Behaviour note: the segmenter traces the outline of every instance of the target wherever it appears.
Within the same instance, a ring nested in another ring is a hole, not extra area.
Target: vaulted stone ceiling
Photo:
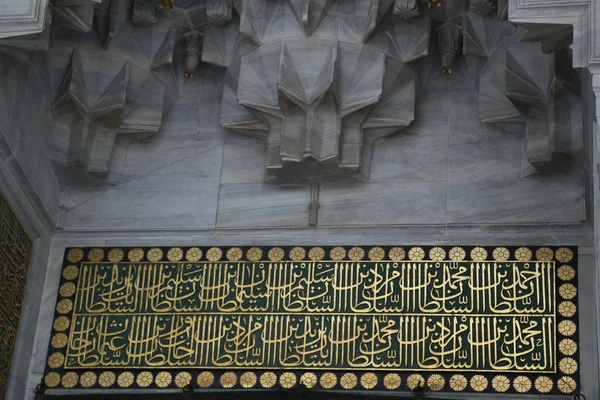
[[[511,132],[524,125],[528,144],[522,162],[522,175],[557,168],[556,160],[583,147],[579,74],[572,69],[568,48],[572,30],[564,26],[513,26],[507,19],[507,0],[323,0],[53,0],[45,30],[41,34],[0,40],[0,50],[26,63],[37,63],[44,69],[59,123],[51,157],[59,165],[80,169],[93,174],[106,174],[111,169],[116,136],[128,134],[139,139],[159,132],[163,119],[190,77],[203,62],[225,68],[220,121],[222,126],[266,142],[266,181],[320,181],[339,176],[367,180],[375,140],[402,130],[413,122],[419,87],[427,85],[432,75],[463,73],[479,90],[479,118]],[[185,62],[174,62],[174,50],[180,42],[186,49]],[[427,57],[439,59],[439,66],[432,70],[422,61]],[[467,66],[459,71],[453,68],[458,60]]]

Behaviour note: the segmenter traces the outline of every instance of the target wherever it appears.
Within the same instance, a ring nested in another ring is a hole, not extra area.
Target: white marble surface
[[[48,5],[48,0],[0,0],[0,38],[31,34],[41,32],[44,28],[44,21]]]

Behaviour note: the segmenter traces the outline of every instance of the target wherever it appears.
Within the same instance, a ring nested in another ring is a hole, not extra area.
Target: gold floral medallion
[[[323,388],[328,389],[330,389],[334,387],[337,383],[337,376],[333,373],[329,372],[322,374],[320,380],[320,384]]]
[[[195,262],[199,261],[202,257],[203,253],[202,250],[196,247],[191,247],[193,248],[188,249],[186,253],[186,260],[190,261],[191,262]]]
[[[53,388],[57,386],[60,382],[60,378],[61,379],[59,374],[55,372],[49,372],[45,377],[44,382],[49,388]]]
[[[260,377],[260,383],[263,388],[267,388],[268,389],[273,387],[277,382],[277,377],[275,373],[271,372],[264,372]]]
[[[445,380],[441,375],[437,374],[431,374],[427,380],[427,384],[431,390],[435,391],[439,391],[443,388],[445,384]]]
[[[539,376],[535,381],[535,388],[541,393],[548,393],[552,390],[553,386],[553,381],[549,378],[545,376]]]
[[[575,270],[574,268],[568,265],[564,265],[560,267],[559,267],[557,271],[558,278],[564,281],[568,281],[572,280],[575,276],[576,275]]]
[[[422,375],[418,374],[413,374],[409,376],[408,375],[407,382],[406,380],[408,387],[412,390],[419,386],[424,388],[425,384],[425,380]]]
[[[163,251],[159,248],[153,248],[148,251],[148,252],[146,256],[149,261],[152,262],[157,262],[161,260],[163,256]]]
[[[270,249],[268,253],[269,260],[272,261],[277,262],[281,261],[284,257],[285,253],[283,249],[279,247],[275,247],[271,249]]]
[[[183,257],[183,251],[182,249],[178,247],[174,247],[169,250],[167,254],[167,259],[172,262],[179,262]]]
[[[475,391],[480,392],[485,390],[488,386],[488,381],[486,377],[482,375],[473,375],[475,376],[471,377],[470,384],[471,388]]]
[[[97,379],[97,375],[93,372],[89,371],[83,373],[80,378],[80,385],[85,388],[87,388],[91,387],[96,384]]]
[[[455,374],[450,378],[449,383],[449,384],[452,390],[457,391],[462,391],[466,388],[468,383],[467,379],[464,375],[460,374]]]
[[[300,384],[304,386],[309,389],[314,387],[317,383],[317,377],[314,373],[310,372],[305,372],[300,378]]]
[[[532,257],[532,251],[525,247],[519,247],[515,252],[515,259],[522,262],[526,261],[530,261]]]
[[[374,373],[368,372],[369,373],[364,373],[361,377],[360,381],[362,386],[366,389],[370,389],[374,388],[377,384],[378,383],[378,379],[376,375]]]
[[[57,353],[54,353],[48,357],[48,366],[51,368],[58,368],[63,366],[65,359],[64,355],[61,353],[55,352]]]
[[[557,386],[559,390],[563,393],[572,393],[576,390],[577,386],[576,382],[573,378],[566,376],[562,376],[564,377],[559,378],[557,382]]]
[[[140,248],[133,248],[135,249],[131,249],[128,253],[128,259],[132,262],[139,262],[144,256],[144,251]]]
[[[79,248],[72,248],[67,254],[67,260],[72,263],[76,263],[80,262],[83,258],[84,254],[83,250]]]
[[[554,253],[551,249],[546,247],[541,247],[543,248],[539,248],[536,252],[536,256],[537,260],[542,261],[550,261],[554,258]]]
[[[573,284],[569,283],[564,283],[566,284],[562,284],[559,288],[559,293],[562,298],[569,300],[569,299],[573,299],[577,294],[577,289]]]
[[[62,285],[61,286],[59,290],[60,295],[64,297],[70,297],[74,295],[76,290],[76,288],[75,284],[71,282],[67,282]]]
[[[114,373],[110,371],[105,371],[100,374],[98,378],[98,384],[102,387],[106,388],[111,386],[115,383],[116,379],[116,377]]]
[[[345,389],[352,389],[357,386],[358,380],[358,379],[354,373],[344,373],[340,379],[340,385]]]
[[[69,313],[72,309],[73,308],[73,304],[72,300],[68,299],[62,299],[64,300],[60,300],[57,304],[56,309],[60,314],[65,314]]]
[[[571,317],[576,313],[577,309],[576,305],[573,302],[569,301],[564,301],[560,303],[558,307],[558,311],[561,316],[566,317],[566,318]]]
[[[251,388],[255,386],[257,382],[257,377],[255,373],[253,372],[244,372],[240,377],[240,384],[243,388],[247,388],[247,389]]]
[[[324,258],[325,254],[325,251],[320,247],[315,247],[311,248],[308,254],[309,259],[313,261],[320,261]]]
[[[118,248],[114,248],[109,251],[108,255],[108,259],[110,262],[117,263],[123,260],[124,256],[124,253],[122,249]]]
[[[213,385],[214,381],[214,376],[212,372],[207,371],[203,371],[198,375],[197,380],[197,384],[202,388],[207,388]]]
[[[253,261],[258,261],[262,259],[263,251],[258,247],[253,247],[249,249],[248,249],[246,253],[246,256],[248,260]]]
[[[532,385],[531,381],[528,377],[524,376],[518,376],[514,379],[513,384],[513,386],[517,392],[521,393],[525,393],[529,391],[531,389]]]
[[[471,250],[470,255],[472,261],[485,261],[487,258],[488,253],[487,252],[483,247],[476,247]]]
[[[577,348],[578,348],[577,344],[574,340],[570,339],[563,339],[559,344],[559,351],[563,354],[569,356],[573,355],[577,352]]]
[[[243,254],[242,250],[237,247],[233,247],[228,250],[226,254],[227,260],[234,262],[238,261],[242,258]]]
[[[556,251],[555,256],[556,260],[557,260],[562,263],[565,263],[570,262],[573,258],[573,253],[570,249],[566,248],[560,248]]]
[[[117,383],[119,387],[123,388],[127,388],[131,386],[133,384],[134,380],[134,376],[131,372],[127,371],[121,373],[117,379]]]
[[[68,341],[68,336],[63,333],[57,333],[52,337],[51,342],[52,347],[59,349],[63,348],[67,345]]]
[[[290,250],[289,256],[292,261],[300,261],[304,259],[306,255],[306,252],[304,248],[300,247],[294,247],[294,248]]]
[[[296,385],[297,379],[295,374],[291,372],[285,372],[279,377],[279,382],[282,387],[287,389],[291,388]]]
[[[63,387],[66,388],[71,388],[77,385],[78,381],[78,377],[77,373],[73,372],[67,372],[62,378],[61,382]]]
[[[572,358],[568,357],[561,359],[559,363],[559,369],[565,374],[573,374],[577,371],[578,367],[578,365],[577,361]]]
[[[78,277],[79,272],[79,268],[74,265],[70,265],[63,269],[63,277],[68,280],[73,280]]]
[[[559,333],[565,336],[571,336],[576,333],[577,328],[576,324],[573,321],[569,320],[564,320],[559,323],[558,327]]]
[[[453,247],[449,252],[449,259],[453,261],[462,261],[466,258],[466,253],[464,249],[460,247]]]
[[[221,384],[223,388],[231,388],[236,385],[237,381],[237,377],[235,373],[231,372],[226,372],[221,376],[220,381]]]
[[[192,380],[192,377],[190,373],[183,371],[184,372],[179,372],[175,377],[174,382],[176,386],[180,388],[184,388],[190,384]],[[182,255],[183,257],[183,252]]]
[[[492,380],[492,388],[497,392],[502,393],[507,391],[510,387],[510,382],[509,378],[503,375],[496,375]]]
[[[100,248],[94,248],[88,252],[88,259],[90,262],[94,262],[96,263],[101,261],[104,257],[104,251]]]
[[[222,255],[222,250],[216,247],[211,247],[206,253],[206,259],[213,262],[218,261],[221,259]]]
[[[439,247],[433,247],[429,252],[429,256],[430,260],[434,261],[439,262],[444,260],[446,256],[446,252],[443,248]]]
[[[172,381],[172,376],[170,372],[165,371],[161,371],[156,375],[155,380],[155,384],[160,388],[164,388],[170,385]]]
[[[330,252],[330,256],[331,260],[335,261],[339,261],[344,259],[346,255],[346,253],[345,248],[337,246],[339,247],[334,247]]]
[[[387,390],[395,390],[399,388],[401,384],[401,376],[396,373],[389,373],[384,376],[383,383]]]
[[[53,327],[56,331],[61,332],[65,331],[69,328],[70,324],[70,320],[64,316],[60,316],[54,321],[53,326]]]
[[[153,376],[151,372],[147,371],[142,371],[137,375],[136,382],[138,386],[143,388],[148,387],[152,384],[153,380]]]
[[[510,254],[509,250],[505,247],[498,247],[493,250],[493,251],[492,255],[495,261],[506,261],[510,258]]]
[[[400,247],[394,247],[390,250],[388,255],[390,260],[396,262],[404,260],[406,253],[404,249]]]
[[[408,256],[411,261],[421,261],[424,259],[425,255],[425,251],[420,247],[414,247],[409,250]]]
[[[353,261],[359,261],[363,259],[365,254],[365,252],[362,248],[358,247],[354,247],[349,250],[348,254],[348,258]]]
[[[372,261],[382,261],[385,256],[385,251],[380,247],[374,247],[369,250],[368,254],[368,258]]]

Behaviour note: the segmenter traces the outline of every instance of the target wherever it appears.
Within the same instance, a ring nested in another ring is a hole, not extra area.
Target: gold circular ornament
[[[322,375],[320,379],[320,385],[324,388],[326,389],[330,389],[334,387],[337,383],[337,377],[334,373],[328,372]]]
[[[532,257],[532,253],[531,250],[525,247],[519,247],[515,252],[515,259],[518,261],[530,261]]]
[[[383,383],[387,390],[395,390],[399,388],[401,384],[401,376],[395,373],[388,373],[388,374],[384,376]]]
[[[467,379],[464,375],[460,374],[456,374],[451,377],[449,381],[449,384],[452,390],[457,391],[462,391],[466,388],[468,383]]]
[[[104,257],[104,251],[100,248],[94,248],[88,252],[88,258],[90,262],[94,262],[96,263],[101,261]]]
[[[99,375],[98,380],[99,385],[106,388],[111,386],[115,383],[116,379],[116,377],[114,373],[110,371],[105,371]]]
[[[573,284],[569,283],[564,283],[566,284],[562,284],[559,288],[559,293],[562,298],[569,300],[569,299],[573,299],[577,294],[577,289]]]
[[[63,277],[68,280],[73,280],[78,277],[79,269],[77,266],[73,265],[68,265],[63,271]]]
[[[53,328],[57,331],[60,332],[64,331],[68,329],[70,325],[70,320],[64,316],[60,316],[55,320],[53,324]]]
[[[344,373],[340,379],[340,385],[345,389],[352,389],[357,386],[358,380],[357,376],[353,373]]]
[[[409,376],[408,377],[406,381],[408,387],[412,390],[419,386],[424,388],[425,384],[425,380],[422,375],[418,374],[413,374]]]
[[[443,248],[439,247],[433,247],[429,252],[429,256],[430,260],[438,262],[444,260],[446,256],[446,252]]]
[[[117,263],[123,260],[124,254],[123,250],[119,248],[114,248],[109,251],[108,255],[108,259],[110,262]]]
[[[575,276],[575,270],[572,266],[565,265],[558,268],[557,273],[558,276],[561,280],[566,281],[572,280]]]
[[[144,255],[144,251],[140,248],[133,248],[135,249],[131,249],[128,253],[128,259],[132,262],[138,262],[142,259]]]
[[[127,388],[131,386],[133,384],[134,380],[134,376],[131,372],[127,371],[121,373],[118,378],[117,381],[118,386],[122,388]]]
[[[449,259],[453,261],[462,261],[466,258],[466,253],[464,249],[460,247],[453,247],[449,252]]]
[[[434,374],[430,375],[427,381],[427,383],[430,389],[434,391],[439,391],[443,388],[445,384],[445,380],[441,375],[437,374]]]
[[[226,372],[221,376],[220,380],[220,384],[225,388],[231,388],[236,385],[237,381],[237,377],[235,373],[231,372]]]
[[[541,247],[543,248],[539,248],[536,252],[536,256],[537,260],[542,261],[550,261],[554,258],[554,253],[551,249],[546,247]]]
[[[52,337],[51,342],[52,347],[59,349],[63,348],[67,345],[68,341],[68,336],[63,333],[58,333]]]
[[[573,258],[573,253],[570,249],[566,248],[562,247],[564,248],[560,248],[556,251],[555,256],[556,260],[557,260],[562,263],[566,263],[572,260]]]
[[[561,359],[559,363],[559,368],[563,373],[568,374],[573,374],[577,371],[578,367],[578,365],[577,361],[572,358],[568,357]]]
[[[64,375],[63,376],[61,382],[63,387],[66,388],[71,388],[78,384],[78,377],[77,373],[73,372],[69,372]]]
[[[178,247],[174,247],[169,250],[167,254],[167,259],[172,262],[176,262],[180,261],[183,257],[183,251],[182,249]]]
[[[231,248],[227,251],[226,256],[229,261],[235,262],[239,261],[242,257],[243,253],[241,249],[237,247],[232,247],[234,248]]]
[[[564,317],[571,317],[576,313],[577,309],[576,305],[573,302],[569,301],[564,301],[559,304],[558,309],[559,314]]]
[[[308,254],[309,259],[313,261],[320,261],[324,258],[325,254],[325,251],[320,247],[312,247]]]
[[[70,250],[69,251],[67,255],[67,259],[69,262],[76,263],[80,262],[83,258],[84,254],[83,250],[79,248],[74,248]]]
[[[492,380],[492,386],[495,391],[501,393],[506,392],[510,387],[510,382],[509,378],[503,375],[496,375]]]
[[[558,379],[557,384],[558,389],[563,393],[571,393],[575,391],[577,387],[577,385],[574,379],[570,377],[566,376],[565,376]]]
[[[409,250],[408,255],[409,259],[413,261],[422,261],[425,256],[425,251],[420,247],[414,247]]]
[[[190,373],[183,371],[185,372],[179,372],[176,376],[174,380],[175,385],[180,388],[184,388],[185,387],[191,383],[192,377]]]
[[[144,387],[142,388],[148,387],[152,384],[153,380],[153,376],[151,372],[147,371],[142,371],[137,375],[136,382],[139,387]]]
[[[67,282],[62,285],[61,286],[59,290],[60,295],[64,297],[70,297],[74,295],[76,290],[76,288],[75,284],[71,282]]]
[[[563,354],[569,356],[573,355],[577,352],[577,348],[578,348],[577,344],[574,340],[570,339],[563,339],[559,344],[559,351]]]
[[[60,300],[57,304],[56,309],[60,314],[66,314],[70,312],[72,310],[73,306],[73,302],[69,299],[62,299],[64,300]]]
[[[471,388],[475,391],[480,392],[485,390],[488,386],[488,381],[486,377],[482,375],[473,375],[475,376],[471,377],[470,384]]]
[[[406,254],[405,250],[403,248],[399,247],[394,247],[389,251],[388,256],[390,260],[396,262],[401,261],[405,258]]]
[[[146,254],[147,258],[150,262],[157,262],[161,260],[163,256],[163,251],[159,248],[153,248],[148,251],[147,256]]]
[[[486,260],[488,255],[487,250],[486,250],[482,247],[476,247],[471,250],[470,255],[472,261],[484,261]]]
[[[95,384],[97,380],[97,375],[93,372],[89,371],[83,373],[80,378],[80,385],[85,388],[87,388],[91,387]]]
[[[289,256],[292,261],[299,261],[304,259],[306,255],[306,252],[304,248],[300,247],[294,247],[294,248],[290,250]]]
[[[44,381],[47,387],[53,388],[57,386],[60,382],[60,376],[58,373],[54,372],[49,372],[45,377]]]
[[[263,253],[263,252],[260,248],[256,247],[251,247],[253,248],[248,249],[246,253],[246,256],[248,260],[253,261],[257,261],[261,260]]]
[[[255,386],[257,382],[257,377],[255,373],[251,372],[244,372],[240,377],[240,385],[244,388],[251,388]]]
[[[57,353],[54,353],[48,357],[48,366],[51,368],[58,368],[63,366],[64,364],[65,358],[63,354],[61,353],[55,352]]]
[[[208,261],[212,261],[213,262],[218,261],[221,259],[222,255],[222,250],[216,247],[211,247],[206,253],[206,257]]]
[[[535,388],[541,393],[547,393],[551,391],[553,387],[553,381],[549,378],[545,376],[539,376],[535,381]]]
[[[362,375],[360,381],[361,385],[366,389],[370,389],[374,388],[377,384],[378,383],[378,379],[376,375],[373,373],[369,372]]]
[[[271,372],[264,372],[260,377],[260,383],[263,388],[267,388],[268,389],[273,387],[277,382],[277,377],[275,373]]]
[[[354,247],[349,250],[348,254],[348,258],[352,261],[359,261],[363,259],[365,254],[365,252],[362,248],[358,247]]]
[[[292,387],[296,385],[297,379],[295,374],[291,372],[285,372],[280,376],[279,381],[279,382],[282,387],[287,389]]]
[[[508,249],[504,247],[498,247],[493,250],[493,251],[492,255],[495,261],[506,261],[510,258],[510,253]]]
[[[188,261],[195,262],[199,261],[202,257],[203,253],[200,249],[196,247],[191,247],[193,248],[188,249],[186,253],[186,258]]]
[[[558,327],[559,333],[565,336],[570,336],[576,333],[577,327],[575,323],[573,321],[569,320],[564,320],[559,323]]]
[[[312,388],[316,385],[317,381],[317,377],[314,373],[310,372],[305,372],[300,378],[300,383],[306,387],[307,388]]]
[[[528,377],[524,376],[518,376],[514,379],[513,384],[513,386],[517,392],[521,393],[525,393],[529,391],[531,389],[532,385],[531,381]]]
[[[368,254],[368,258],[372,261],[381,261],[385,256],[385,251],[380,247],[374,247],[369,250]]]
[[[198,375],[197,380],[197,384],[202,388],[207,388],[213,385],[214,381],[214,376],[211,372],[207,371],[203,371]]]
[[[275,248],[270,249],[268,253],[269,260],[276,262],[280,261],[284,258],[285,254],[284,250],[282,248],[278,247],[273,247]]]
[[[158,387],[163,388],[164,388],[170,385],[172,381],[172,377],[171,373],[166,371],[162,371],[157,374],[155,378],[155,383]]]
[[[331,260],[335,261],[339,261],[344,259],[346,255],[346,251],[343,247],[337,246],[339,247],[334,247],[330,252],[330,256]]]

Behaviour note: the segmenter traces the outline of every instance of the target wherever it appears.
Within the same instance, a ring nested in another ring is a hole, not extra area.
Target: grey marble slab
[[[367,184],[335,185],[322,185],[320,193],[319,225],[326,226],[386,225],[409,224],[444,224],[446,219],[446,180],[410,182],[396,181],[371,182]]]
[[[264,143],[257,140],[227,140],[224,145],[223,164],[221,182],[222,184],[241,183],[262,183],[265,175],[265,167],[264,162],[266,151],[266,147]]]
[[[250,183],[248,184],[222,184],[220,189],[217,222],[217,228],[268,227],[287,227],[291,228],[308,226],[310,197],[310,187],[299,185],[285,185],[281,186],[258,183]]]

